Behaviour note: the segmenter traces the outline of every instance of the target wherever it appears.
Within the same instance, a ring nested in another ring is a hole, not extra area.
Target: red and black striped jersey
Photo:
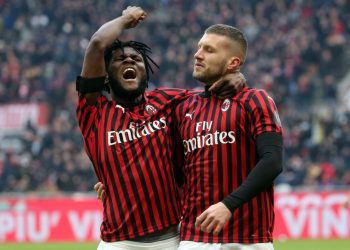
[[[129,239],[166,228],[179,222],[180,214],[180,205],[174,177],[174,171],[177,164],[174,149],[174,113],[176,105],[189,95],[187,91],[172,89],[159,89],[145,93],[145,101],[139,105],[127,108],[101,95],[95,105],[89,105],[83,95],[79,94],[77,113],[78,122],[83,136],[85,149],[94,167],[98,180],[104,184],[106,191],[106,198],[103,204],[103,221],[101,227],[101,237],[103,241],[111,242]]]
[[[185,178],[184,191],[184,201],[180,234],[180,240],[215,243],[259,243],[272,241],[272,237],[274,222],[273,199],[273,186],[261,191],[256,197],[235,210],[229,222],[217,236],[207,233],[195,228],[195,219],[210,206],[221,201],[244,182],[247,176],[258,162],[256,139],[259,134],[271,132],[282,133],[282,129],[277,109],[273,101],[265,91],[251,88],[246,88],[233,98],[223,100],[210,96],[206,91],[190,97],[178,106],[175,114],[179,133],[183,144],[184,154],[184,163],[183,170]]]

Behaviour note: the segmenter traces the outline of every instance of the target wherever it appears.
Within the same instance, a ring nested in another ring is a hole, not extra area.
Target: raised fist
[[[124,17],[126,21],[125,26],[126,24],[125,28],[132,28],[136,27],[139,23],[141,21],[145,19],[147,15],[147,14],[142,8],[135,6],[128,6],[122,13],[122,17]]]

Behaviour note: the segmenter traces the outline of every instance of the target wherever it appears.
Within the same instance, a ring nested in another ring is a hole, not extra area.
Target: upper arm
[[[99,40],[96,36],[93,36],[90,41],[85,53],[82,70],[81,75],[84,78],[95,78],[105,76],[106,74],[104,58],[104,50]],[[92,105],[96,103],[99,95],[102,94],[99,92],[96,92],[92,93],[88,93],[84,95],[88,103],[88,104]]]
[[[78,102],[77,104],[76,115],[79,127],[82,133],[84,138],[87,138],[93,135],[94,127],[95,129],[98,125],[102,111],[103,108],[108,102],[107,98],[101,95],[97,96],[97,101],[94,105],[90,105],[88,102],[87,98],[85,97],[81,94],[79,94]]]
[[[81,76],[87,78],[91,78],[100,77],[106,75],[105,65],[104,58],[104,49],[101,42],[99,38],[95,36],[93,36],[90,41],[85,53]]]

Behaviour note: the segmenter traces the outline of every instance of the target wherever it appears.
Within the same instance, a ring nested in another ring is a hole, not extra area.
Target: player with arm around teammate
[[[272,239],[274,222],[273,199],[273,180],[282,170],[282,128],[274,101],[265,91],[247,87],[232,98],[221,100],[212,95],[208,90],[213,83],[224,75],[238,71],[245,60],[247,48],[247,42],[243,33],[238,29],[228,25],[216,24],[207,29],[198,44],[198,49],[194,56],[195,60],[193,77],[204,84],[204,91],[190,97],[177,106],[176,114],[177,128],[183,144],[184,158],[183,172],[185,176],[184,193],[184,202],[180,232],[180,243],[179,250],[202,249],[212,250],[216,249],[235,250],[273,250]]]
[[[86,51],[81,75],[77,79],[77,89],[79,93],[77,112],[77,118],[83,136],[85,149],[93,165],[98,179],[105,187],[106,197],[103,201],[103,221],[101,227],[101,241],[98,249],[176,249],[178,245],[177,228],[180,215],[180,203],[177,195],[177,188],[175,183],[174,170],[176,164],[173,150],[174,146],[173,131],[173,107],[180,101],[188,97],[189,93],[184,91],[171,89],[165,90],[145,91],[154,62],[149,58],[150,48],[144,44],[132,41],[122,42],[117,40],[123,30],[134,27],[148,15],[140,7],[128,7],[121,16],[101,26],[99,30],[92,36]],[[107,87],[111,90],[112,101],[105,97],[101,92]]]

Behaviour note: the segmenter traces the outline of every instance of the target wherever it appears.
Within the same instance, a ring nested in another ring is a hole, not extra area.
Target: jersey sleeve
[[[94,130],[98,125],[100,118],[101,111],[103,107],[108,101],[106,97],[102,95],[99,96],[95,105],[90,105],[87,101],[83,94],[79,93],[77,106],[76,113],[78,124],[84,138],[88,138],[92,135]]]
[[[188,90],[175,88],[158,88],[154,90],[161,94],[166,100],[171,101],[175,103],[178,103],[185,100],[189,97],[196,93],[196,92],[192,90]]]
[[[277,108],[272,98],[263,90],[256,90],[252,97],[248,100],[246,104],[250,114],[251,126],[251,132],[255,140],[258,135],[268,132],[274,132],[282,135],[282,127]]]

